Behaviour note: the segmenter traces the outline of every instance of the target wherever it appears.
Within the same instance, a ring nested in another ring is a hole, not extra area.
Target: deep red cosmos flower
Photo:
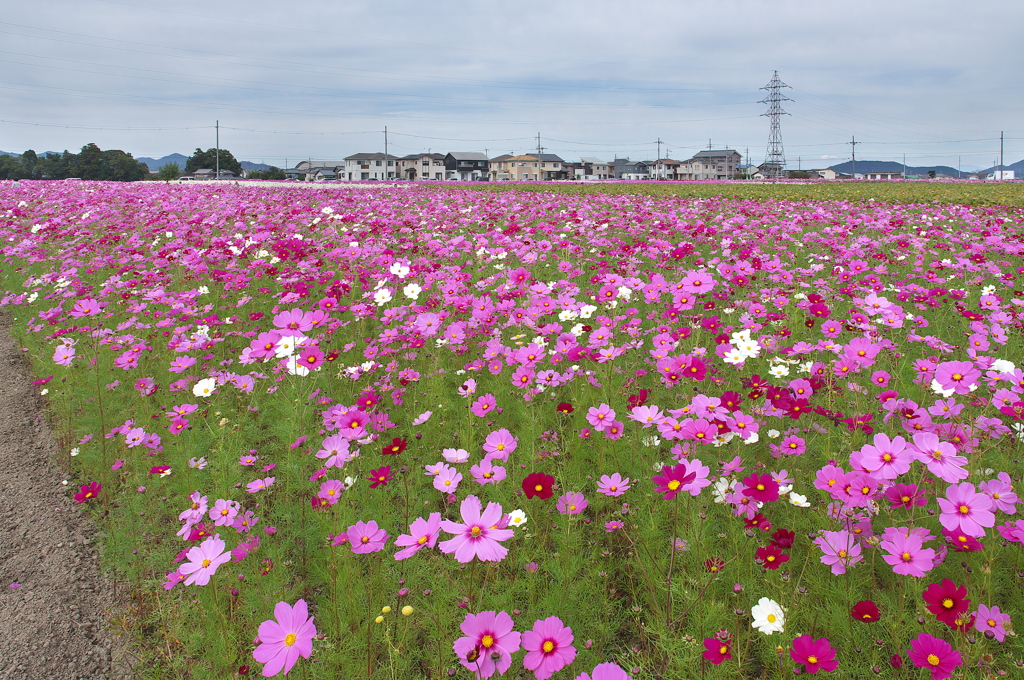
[[[851,615],[855,620],[863,622],[874,622],[878,620],[881,615],[877,606],[874,602],[870,601],[861,601],[855,604],[851,611]]]
[[[396,455],[401,453],[407,449],[407,442],[405,439],[395,437],[391,443],[384,446],[382,452],[385,455]]]
[[[557,405],[556,410],[560,413],[568,415],[574,412],[574,408],[571,404],[566,402],[562,402]]]
[[[538,497],[542,499],[549,499],[553,494],[552,487],[555,481],[553,476],[542,473],[532,473],[523,480],[522,487],[526,494],[527,498]]]
[[[756,554],[756,559],[761,562],[764,567],[774,570],[779,568],[782,564],[789,560],[789,555],[782,552],[779,548],[774,545],[769,545],[757,549]]]
[[[771,544],[782,550],[789,550],[793,545],[795,541],[795,532],[791,530],[779,529],[771,536]]]
[[[742,491],[743,495],[760,502],[773,502],[779,500],[779,484],[773,480],[771,474],[755,475],[747,476],[743,481],[746,486]]]

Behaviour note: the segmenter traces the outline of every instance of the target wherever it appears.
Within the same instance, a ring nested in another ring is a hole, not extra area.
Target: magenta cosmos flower
[[[453,648],[463,666],[475,672],[477,678],[490,678],[496,671],[503,676],[511,664],[511,655],[519,650],[521,635],[513,630],[514,622],[506,612],[485,611],[478,614],[467,614],[460,627],[465,636],[454,641]]]
[[[949,530],[959,530],[969,536],[976,537],[985,536],[985,528],[994,526],[995,519],[992,509],[992,499],[985,494],[976,492],[974,484],[966,483],[950,485],[947,489],[947,497],[936,499],[941,509],[940,520],[941,525]]]
[[[435,512],[430,514],[429,519],[417,518],[410,526],[410,533],[400,535],[395,541],[395,545],[404,548],[395,554],[395,560],[403,560],[414,555],[423,548],[433,548],[436,544],[439,537],[441,518],[440,513]]]
[[[756,475],[747,476],[743,481],[746,486],[742,491],[743,496],[749,497],[760,502],[773,502],[779,500],[779,484],[774,480],[770,474]]]
[[[679,492],[688,490],[691,483],[695,481],[697,476],[696,471],[689,471],[686,463],[682,462],[672,467],[662,466],[662,475],[655,475],[652,479],[655,485],[655,491],[663,494],[666,500],[673,500]]]
[[[558,617],[553,616],[535,622],[533,629],[522,634],[522,646],[527,652],[523,662],[526,669],[533,671],[537,680],[546,680],[555,672],[572,663],[577,653],[572,644],[574,637],[571,629],[565,626]]]
[[[229,561],[232,557],[231,552],[225,552],[225,543],[217,534],[206,539],[198,546],[194,546],[187,551],[186,558],[190,561],[179,568],[179,572],[188,576],[185,586],[193,585],[206,586],[209,582],[211,577],[220,565]]]
[[[348,528],[347,535],[354,553],[360,554],[377,552],[383,549],[389,536],[385,530],[379,529],[377,523],[372,521],[365,523],[360,521]]]
[[[803,635],[795,639],[790,654],[794,662],[804,664],[808,673],[815,673],[819,670],[832,671],[836,670],[838,663],[836,659],[836,651],[830,644],[826,638],[813,639],[810,635]]]
[[[475,400],[471,407],[471,412],[478,417],[483,417],[488,415],[496,410],[496,398],[491,394],[487,394]]]
[[[948,643],[925,633],[921,633],[911,643],[911,650],[907,650],[908,656],[917,667],[926,668],[931,672],[932,680],[943,680],[950,677],[954,669],[962,665],[963,661],[960,652],[956,650]]]
[[[96,497],[97,497],[102,487],[102,484],[98,482],[93,481],[86,485],[81,486],[80,491],[73,496],[78,505]]]
[[[454,553],[457,560],[462,563],[469,563],[475,556],[482,561],[501,561],[508,552],[499,542],[507,540],[514,535],[513,529],[495,529],[503,516],[501,505],[491,501],[481,513],[482,502],[474,495],[470,495],[461,503],[460,510],[463,522],[461,524],[444,519],[439,526],[445,531],[456,535],[455,537],[440,543],[441,552],[447,554]]]
[[[284,676],[288,673],[299,657],[308,658],[312,652],[312,641],[317,633],[312,617],[307,617],[308,611],[307,604],[300,598],[292,608],[285,602],[280,602],[275,606],[274,613],[275,620],[264,621],[258,628],[258,644],[252,655],[257,662],[265,664],[262,672],[264,677],[273,677],[283,670]]]

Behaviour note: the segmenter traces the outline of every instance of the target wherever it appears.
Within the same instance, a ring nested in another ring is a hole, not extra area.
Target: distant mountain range
[[[904,172],[904,167],[902,163],[891,161],[885,161],[857,160],[856,165],[857,174],[877,172]],[[955,178],[959,175],[957,169],[949,166],[911,166],[907,165],[905,170],[908,175],[928,176],[929,171],[934,171],[936,175]],[[831,166],[830,169],[838,173],[849,175],[853,173],[853,164],[851,160],[843,163]],[[970,174],[966,169],[959,174],[964,177]]]

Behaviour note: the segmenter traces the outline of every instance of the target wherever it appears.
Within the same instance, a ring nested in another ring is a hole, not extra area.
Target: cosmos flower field
[[[462,678],[586,679],[771,678],[822,672],[846,678],[986,678],[1022,674],[1024,648],[1013,630],[1024,615],[1024,520],[1018,510],[1024,439],[1024,212],[1010,206],[886,201],[884,196],[809,200],[506,188],[495,192],[452,186],[312,188],[29,182],[0,186],[1,302],[31,360],[63,443],[68,492],[101,527],[106,565],[131,591],[129,609],[113,626],[135,641],[141,677]]]

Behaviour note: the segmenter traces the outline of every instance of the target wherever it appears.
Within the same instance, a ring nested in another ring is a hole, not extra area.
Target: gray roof
[[[391,160],[399,160],[399,157],[389,154],[385,154],[381,152],[375,152],[373,153],[356,153],[345,158],[346,161],[351,160],[382,160],[386,159]]]
[[[402,157],[401,160],[414,160],[419,159],[423,157],[428,157],[434,160],[442,160],[445,158],[445,154],[435,153],[417,153],[415,154],[410,154]]]
[[[729,149],[724,150],[704,150],[700,151],[694,155],[694,158],[720,157],[727,156],[731,154],[735,154],[740,155],[735,150]]]
[[[531,153],[532,156],[537,157],[540,161],[551,162],[566,162],[556,154],[544,154],[546,153],[537,154]]]
[[[485,161],[489,160],[485,154],[478,152],[450,152],[448,155],[452,156],[456,160],[480,160]]]
[[[606,164],[610,164],[606,162],[594,157],[581,157],[581,162],[587,163]]]

